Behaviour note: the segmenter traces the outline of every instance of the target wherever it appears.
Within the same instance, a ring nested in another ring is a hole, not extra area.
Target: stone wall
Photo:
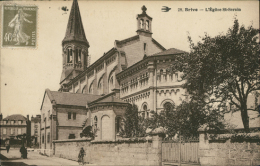
[[[205,133],[201,133],[200,136],[199,152],[200,160],[200,164],[203,165],[244,165],[242,166],[260,165],[260,146],[259,142],[255,141],[247,141],[241,142],[231,141],[230,139],[218,140],[213,140],[209,138],[209,134]]]
[[[91,141],[87,139],[78,139],[70,140],[54,141],[54,154],[55,156],[69,159],[77,161],[79,152],[81,147],[83,147],[86,153],[85,160],[87,162],[102,165],[110,165],[108,164],[117,165],[161,165],[161,148],[160,137],[154,135],[152,139],[132,140],[119,140],[111,142],[99,141]]]

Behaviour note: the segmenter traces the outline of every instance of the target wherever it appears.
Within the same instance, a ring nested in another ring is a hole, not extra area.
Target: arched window
[[[86,85],[82,88],[82,93],[85,93]]]
[[[101,78],[98,84],[98,93],[99,95],[103,94],[103,78]]]
[[[121,117],[116,117],[115,123],[117,124],[115,124],[116,128],[116,133],[119,133],[121,131],[121,127],[122,119]]]
[[[147,105],[144,105],[143,108],[144,111],[147,111]]]
[[[143,29],[144,27],[144,20],[142,18],[140,21],[140,28]]]
[[[146,28],[145,26],[146,30],[149,30],[149,21],[147,19],[146,22],[145,21],[146,24]]]
[[[112,92],[112,90],[114,87],[114,79],[112,75],[109,80],[109,92]]]
[[[164,111],[168,112],[172,110],[173,108],[173,104],[169,102],[165,102],[167,103],[164,103],[163,108],[164,106]]]
[[[96,115],[94,118],[94,130],[98,129],[97,128],[97,126],[98,120]]]
[[[89,88],[89,94],[93,94],[93,84],[92,82]]]
[[[76,49],[75,52],[75,62],[77,63],[81,62],[81,49]]]
[[[67,63],[72,63],[72,58],[73,60],[72,55],[72,50],[73,49],[69,48],[67,50]]]
[[[143,105],[143,108],[142,117],[145,117],[146,115],[146,119],[147,117],[146,114],[148,113],[147,110],[147,105],[145,105],[147,104]]]

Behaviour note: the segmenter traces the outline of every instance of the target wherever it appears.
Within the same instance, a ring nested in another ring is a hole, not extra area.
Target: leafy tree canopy
[[[147,119],[143,119],[145,118],[139,116],[138,113],[138,107],[134,104],[128,106],[125,112],[124,117],[122,121],[123,124],[121,125],[124,126],[120,129],[120,133],[119,134],[124,137],[130,138],[131,137],[142,137],[146,136],[146,129],[147,129],[149,124],[147,123]]]
[[[247,28],[240,26],[237,19],[235,19],[233,27],[228,30],[226,34],[221,34],[215,37],[211,37],[206,33],[201,42],[198,42],[196,46],[189,35],[188,37],[190,44],[191,52],[188,54],[177,56],[175,61],[172,66],[172,70],[182,71],[184,73],[182,77],[186,82],[184,86],[191,96],[192,100],[196,101],[206,106],[218,106],[218,111],[240,111],[245,130],[248,131],[249,127],[249,121],[247,103],[248,96],[260,89],[258,77],[259,77],[259,43],[258,38],[259,30],[250,26]],[[235,109],[227,109],[227,105],[231,105]]]

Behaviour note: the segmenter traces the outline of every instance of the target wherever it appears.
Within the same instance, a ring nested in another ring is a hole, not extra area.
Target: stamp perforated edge
[[[27,49],[28,50],[37,50],[38,48],[39,32],[39,26],[38,22],[39,12],[38,13],[39,7],[37,5],[33,4],[29,4],[21,2],[17,3],[16,1],[15,3],[9,2],[4,2],[0,3],[0,12],[2,16],[0,18],[1,25],[0,26],[1,31],[0,36],[1,37],[0,41],[1,49],[8,49],[19,50],[19,49],[23,50]],[[2,45],[3,41],[2,42],[3,38],[2,39],[3,31],[3,22],[4,12],[3,8],[5,5],[9,5],[26,6],[31,6],[36,7],[37,11],[36,9],[36,39],[35,46],[14,46],[16,47],[12,46],[4,46]]]

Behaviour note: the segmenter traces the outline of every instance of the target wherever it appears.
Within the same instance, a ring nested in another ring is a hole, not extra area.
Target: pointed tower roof
[[[89,44],[86,38],[82,22],[79,8],[77,0],[73,0],[73,4],[72,5],[70,14],[66,32],[65,37],[62,42],[63,45],[66,42],[74,41],[83,42],[89,47]]]

